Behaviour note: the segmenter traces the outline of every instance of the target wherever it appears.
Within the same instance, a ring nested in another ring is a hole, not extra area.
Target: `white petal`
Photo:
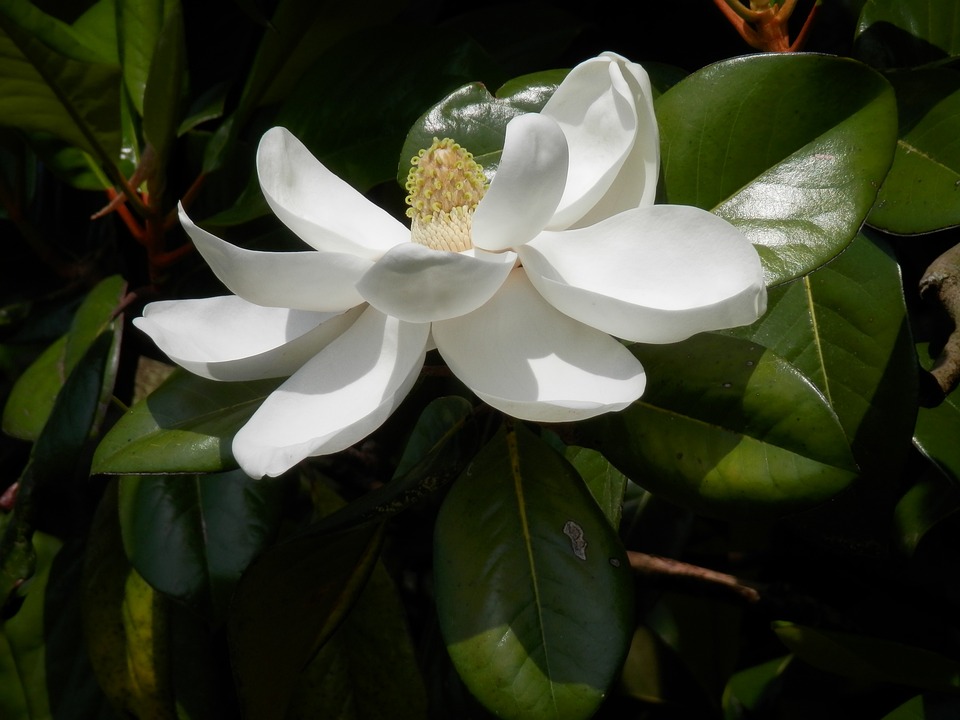
[[[265,133],[260,142],[257,157],[257,168],[262,191],[274,213],[295,233],[308,244],[319,250],[352,254],[374,260],[392,246],[409,240],[409,230],[400,223],[322,165],[297,138],[284,128],[276,127]]]
[[[510,252],[494,254],[481,251],[458,253],[434,250],[414,243],[406,243],[389,250],[361,280],[357,288],[370,304],[385,313],[409,322],[425,322],[447,319],[472,311],[488,300],[502,284],[516,261],[516,253]]]
[[[230,291],[251,302],[261,305],[327,312],[339,312],[364,302],[355,287],[357,281],[373,264],[371,260],[348,254],[315,251],[297,252],[263,252],[244,249],[222,240],[195,225],[181,208],[180,213],[181,223],[212,270]]]
[[[570,149],[570,165],[566,189],[558,209],[550,224],[550,229],[562,229],[579,223],[593,207],[602,202],[610,212],[652,202],[656,187],[659,158],[659,140],[647,76],[641,67],[613,54],[605,54],[582,63],[571,71],[541,111],[543,115],[554,118],[561,125]]]
[[[733,226],[709,212],[686,206],[657,205],[627,211],[591,227],[561,232],[546,232],[520,249],[520,259],[532,283],[551,304],[572,317],[621,338],[650,343],[677,342],[698,332],[750,324],[765,311],[766,293],[759,256],[747,239]]]
[[[369,307],[348,330],[313,358],[271,394],[234,439],[232,452],[244,471],[252,477],[277,476],[307,457],[338,452],[363,439],[385,421],[413,386],[424,360],[430,325],[405,323]]]
[[[361,312],[361,308],[337,314],[264,307],[248,303],[235,295],[209,298],[155,302],[145,306],[142,317],[133,319],[134,325],[144,332],[175,362],[191,372],[210,379],[232,381],[288,376],[351,325]]]
[[[466,316],[433,324],[432,331],[440,353],[456,376],[489,405],[520,419],[547,422],[575,421],[622,409],[641,396],[645,385],[645,375],[639,362],[624,346],[608,335],[573,320],[548,305],[529,283],[521,267],[512,272],[500,292],[487,304]]]
[[[525,114],[512,119],[507,126],[502,159],[492,183],[474,213],[471,236],[474,246],[493,252],[514,248],[529,240],[542,230],[553,215],[563,193],[567,174],[568,156],[567,142],[559,125],[548,117],[535,114]]]

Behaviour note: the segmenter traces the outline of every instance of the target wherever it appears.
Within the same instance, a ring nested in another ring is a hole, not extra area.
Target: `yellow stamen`
[[[440,140],[435,138],[432,145],[411,160],[412,165],[406,183],[408,208],[406,213],[411,219],[411,240],[433,249],[459,252],[472,248],[471,233],[473,212],[486,191],[487,183],[481,167],[469,152],[449,138]]]

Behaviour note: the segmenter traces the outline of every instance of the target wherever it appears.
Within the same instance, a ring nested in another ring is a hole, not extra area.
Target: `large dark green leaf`
[[[472,405],[463,397],[452,396],[437,398],[426,407],[416,423],[392,479],[325,517],[317,524],[316,529],[325,532],[378,517],[386,518],[407,508],[428,495],[435,492],[459,475],[476,450],[479,440]]]
[[[855,45],[858,55],[871,64],[882,67],[898,67],[922,65],[960,54],[960,6],[952,0],[865,0],[858,23]]]
[[[954,391],[948,395],[940,405],[931,408],[920,407],[917,416],[912,444],[934,464],[928,473],[918,478],[915,484],[902,496],[895,509],[894,519],[902,546],[909,551],[914,551],[927,532],[960,510],[960,445],[956,442],[960,434],[960,392]],[[929,370],[934,361],[926,342],[917,345],[917,354],[922,368]]]
[[[283,718],[300,674],[324,643],[329,639],[350,609],[366,582],[377,560],[382,539],[383,523],[372,522],[327,533],[314,533],[279,543],[262,554],[241,577],[231,606],[228,627],[232,663],[245,716],[252,718]]]
[[[186,54],[186,42],[183,15],[178,2],[170,2],[161,27],[152,59],[143,98],[143,135],[155,154],[155,161],[159,168],[166,168],[170,150],[180,123],[182,100],[186,86],[187,59]],[[151,192],[157,192],[158,188],[152,187]]]
[[[554,720],[591,717],[620,668],[632,633],[632,577],[618,537],[574,469],[556,452],[523,426],[500,431],[456,482],[441,509],[435,529],[436,599],[440,624],[451,659],[469,690],[499,717]]]
[[[595,450],[570,445],[565,451],[565,457],[578,472],[610,523],[615,530],[619,528],[625,491],[627,486],[627,478],[608,461],[605,457]]]
[[[926,456],[949,478],[955,483],[960,484],[960,445],[956,442],[960,434],[960,391],[955,390],[948,395],[939,406],[928,408],[920,408],[917,415],[913,443]],[[935,358],[931,356],[929,345],[921,342],[917,347],[917,353],[921,366],[928,371],[933,366]]]
[[[40,492],[62,494],[77,475],[85,475],[84,454],[96,422],[104,387],[105,370],[113,353],[115,337],[113,333],[104,332],[92,343],[71,373],[57,397],[48,420],[32,448],[27,465],[20,477],[14,509],[0,537],[0,605],[13,601],[13,595],[34,572],[35,560],[32,539],[36,524]]]
[[[266,396],[279,385],[280,379],[240,383],[225,383],[208,380],[177,370],[156,391],[130,409],[103,438],[93,458],[92,472],[121,474],[218,472],[236,467],[230,447],[233,435],[246,422]]]
[[[647,370],[648,386],[643,397],[621,413],[609,414],[581,426],[592,444],[639,485],[698,513],[727,517],[777,515],[815,505],[838,493],[852,481],[858,471],[839,420],[820,391],[799,371],[778,354],[754,342],[713,334],[701,334],[681,343],[659,346],[635,346],[634,351]]]
[[[507,82],[494,97],[482,83],[472,83],[455,90],[421,116],[408,133],[401,152],[397,178],[400,185],[405,185],[411,159],[417,156],[419,150],[429,147],[434,138],[451,138],[473,154],[488,175],[493,175],[499,163],[507,125],[513,118],[524,113],[539,112],[568,73],[564,69],[527,75]]]
[[[197,608],[215,620],[222,618],[234,586],[249,563],[275,535],[286,485],[278,481],[260,482],[237,471],[197,476],[125,476],[120,479],[119,499],[121,528],[125,550],[133,566],[145,580],[157,590]]]
[[[43,640],[43,611],[45,591],[53,558],[60,548],[60,542],[50,536],[40,535],[36,538],[39,571],[35,577],[23,605],[18,614],[0,625],[0,713],[4,717],[16,718],[49,717],[50,711],[44,668],[45,660],[45,648]]]
[[[111,165],[119,158],[120,144],[119,121],[119,70],[116,65],[75,59],[42,42],[18,24],[17,5],[0,5],[0,95],[5,99],[0,123],[32,131],[48,132],[83,150],[104,164]]]
[[[843,676],[870,682],[891,682],[927,690],[957,693],[960,689],[960,662],[932,651],[887,640],[854,634],[821,630],[785,622],[774,623],[774,630],[781,641],[799,658],[823,670]]]
[[[296,687],[286,719],[323,720],[421,720],[429,715],[423,679],[420,674],[401,605],[391,578],[381,565],[377,565],[353,608],[329,640],[305,669]]]
[[[111,276],[98,284],[82,302],[75,315],[68,333],[53,343],[22,375],[12,389],[4,409],[3,420],[3,431],[21,439],[36,440],[48,419],[56,398],[68,376],[96,338],[104,331],[119,332],[121,321],[114,315],[126,286],[121,276]],[[116,357],[107,365],[103,383],[108,392],[112,392],[113,378],[116,371]]]
[[[880,190],[876,204],[868,219],[871,224],[890,232],[902,234],[925,233],[960,224],[960,72],[944,67],[895,72],[888,76],[896,91],[900,123],[900,132],[893,164]]]
[[[123,74],[123,79],[129,98],[138,114],[144,115],[144,97],[151,65],[166,17],[172,12],[179,11],[179,0],[118,0],[116,10],[118,38],[118,47]]]
[[[717,63],[689,76],[659,98],[655,106],[661,131],[664,200],[669,203],[693,205],[715,212],[741,229],[759,250],[769,285],[800,277],[837,255],[855,237],[874,200],[892,159],[897,131],[896,103],[890,86],[878,73],[854,61],[828,56],[786,54],[742,57]]]
[[[908,454],[917,406],[916,357],[908,324],[899,266],[882,243],[861,235],[833,262],[798,281],[771,291],[767,313],[751,326],[730,332],[770,348],[797,368],[819,388],[839,418],[863,475],[873,478],[896,475]]]

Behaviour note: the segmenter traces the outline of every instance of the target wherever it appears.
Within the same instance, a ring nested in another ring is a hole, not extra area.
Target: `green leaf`
[[[954,483],[960,484],[960,447],[956,441],[960,434],[960,390],[954,390],[937,407],[920,407],[917,416],[913,439],[914,445],[939,468],[942,473]],[[917,348],[917,355],[922,368],[928,371],[933,365],[936,358],[932,357],[928,343],[918,343]]]
[[[555,70],[526,75],[510,81],[500,88],[494,97],[483,84],[475,82],[458,88],[432,107],[418,119],[408,133],[401,151],[397,179],[401,186],[405,184],[410,167],[410,159],[416,156],[420,150],[430,146],[434,138],[451,138],[472,153],[488,175],[495,173],[503,146],[507,123],[518,115],[540,111],[567,74],[567,70]]]
[[[926,690],[956,693],[960,690],[960,662],[928,650],[887,640],[841,632],[824,631],[786,622],[776,622],[773,627],[777,637],[800,659],[822,670],[842,676],[868,682],[890,682]]]
[[[46,349],[16,382],[4,407],[2,431],[19,438],[36,441],[50,415],[57,396],[69,375],[97,337],[104,331],[119,333],[121,321],[114,316],[126,285],[121,276],[111,276],[98,284],[87,296],[78,308],[68,332]],[[103,381],[105,396],[100,398],[103,403],[112,391],[117,359],[115,354],[119,348],[115,344],[114,355],[106,366]]]
[[[712,65],[685,78],[657,100],[656,109],[661,132],[664,201],[671,203],[693,205],[713,211],[738,227],[758,247],[768,284],[779,284],[807,273],[839,254],[856,235],[874,200],[892,159],[897,131],[895,99],[889,84],[876,72],[854,61],[821,55],[771,54],[736,58]]]
[[[286,717],[319,720],[420,720],[428,717],[427,698],[401,604],[391,579],[382,565],[378,563],[352,609],[333,635],[305,669],[297,685]]]
[[[894,512],[894,524],[901,547],[908,553],[914,552],[928,532],[950,517],[956,518],[960,507],[960,490],[956,478],[947,476],[936,469],[916,479],[916,483],[907,490],[897,503]]]
[[[138,114],[142,116],[144,112],[144,97],[148,82],[148,77],[162,29],[169,14],[173,12],[179,13],[179,0],[117,0],[116,12],[119,41],[120,62],[123,70],[123,80],[131,101]]]
[[[621,667],[632,633],[632,581],[626,556],[614,531],[574,469],[543,441],[519,424],[515,429],[501,430],[455,483],[439,512],[435,532],[436,602],[441,629],[453,664],[472,694],[499,717],[569,719],[591,717]]]
[[[760,712],[764,698],[781,676],[792,658],[788,656],[774,659],[738,672],[731,677],[724,691],[722,701],[725,720],[736,720],[752,717],[752,713]]]
[[[38,558],[38,571],[31,582],[22,606],[16,615],[0,624],[0,716],[7,718],[50,718],[51,712],[47,673],[46,646],[44,640],[45,620],[44,611],[48,582],[54,559],[62,544],[51,536],[40,533],[34,537]]]
[[[901,498],[895,508],[894,519],[901,545],[909,552],[914,552],[927,533],[949,517],[955,517],[960,507],[960,450],[956,441],[960,434],[960,392],[954,391],[948,395],[940,405],[931,408],[919,407],[912,443],[934,465],[930,472],[918,478],[916,482]],[[922,368],[929,370],[934,362],[927,343],[918,343],[917,354]]]
[[[584,447],[570,446],[565,449],[565,457],[577,471],[610,523],[611,527],[615,530],[619,528],[627,482],[627,478],[618,470],[599,452]]]
[[[960,224],[960,89],[960,72],[946,68],[927,68],[893,73],[888,76],[896,91],[900,121],[900,132],[893,164],[880,190],[876,204],[868,219],[872,225],[893,233],[904,234],[926,233]]]
[[[243,573],[231,604],[228,625],[231,659],[245,718],[283,717],[302,670],[334,632],[363,588],[378,556],[383,536],[383,523],[373,522],[346,528],[329,533],[316,533],[287,540],[268,549]]]
[[[866,0],[862,7],[855,38],[855,47],[858,55],[871,64],[880,67],[898,67],[922,65],[960,54],[960,9],[953,0],[912,0],[908,3],[901,0]]]
[[[767,313],[751,326],[728,333],[761,344],[786,359],[818,387],[840,420],[862,474],[871,478],[885,477],[892,480],[906,460],[917,410],[917,375],[916,356],[909,328],[899,266],[883,242],[861,235],[835,261],[794,283],[774,289],[769,296]]]
[[[237,383],[218,382],[201,378],[176,369],[159,388],[124,414],[105,436],[94,454],[91,472],[121,474],[219,472],[237,467],[229,447],[234,434],[252,415],[266,396],[281,383],[279,379]]]
[[[119,498],[121,531],[125,551],[133,567],[154,588],[201,611],[215,621],[224,617],[231,593],[241,574],[253,559],[274,537],[278,528],[281,505],[288,486],[279,481],[259,482],[238,471],[198,476],[125,476],[120,479]]]
[[[13,386],[4,408],[3,419],[3,431],[11,436],[26,440],[35,440],[39,435],[51,412],[56,395],[61,389],[66,378],[67,372],[63,365],[64,354],[67,338],[66,333],[51,345],[26,369]]]
[[[642,398],[626,410],[581,424],[585,437],[631,479],[650,491],[695,512],[727,518],[779,515],[815,505],[837,494],[856,477],[857,469],[838,418],[820,392],[798,369],[774,352],[754,342],[713,334],[701,334],[679,344],[632,348],[645,367],[649,384]]]
[[[92,667],[102,689],[122,717],[170,719],[175,718],[170,669],[170,624],[169,603],[149,586],[130,565],[123,551],[118,520],[117,488],[115,481],[105,490],[90,530],[84,561],[83,576],[78,588],[82,599],[82,623]]]
[[[158,169],[166,168],[171,145],[174,141],[180,120],[182,101],[186,88],[187,59],[186,54],[186,42],[183,15],[178,1],[171,1],[166,4],[164,20],[157,39],[155,51],[152,57],[143,99],[143,136],[153,149]]]
[[[94,3],[71,26],[48,14],[27,0],[5,0],[0,11],[13,24],[57,53],[69,58],[84,62],[116,64],[117,60],[116,37],[114,31],[113,0],[102,0]]]
[[[0,124],[52,134],[83,150],[105,165],[112,165],[120,156],[119,109],[119,70],[115,65],[77,60],[53,50],[15,23],[6,5],[0,6],[0,94],[4,99],[4,110],[0,117]]]

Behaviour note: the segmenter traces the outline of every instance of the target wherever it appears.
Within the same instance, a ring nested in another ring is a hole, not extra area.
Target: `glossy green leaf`
[[[4,97],[4,107],[0,123],[32,131],[48,132],[83,150],[104,163],[113,163],[119,156],[120,145],[119,122],[119,70],[115,65],[77,60],[54,50],[17,25],[8,6],[4,3],[0,8],[0,96]]]
[[[693,205],[713,211],[738,227],[758,247],[768,284],[777,284],[802,276],[839,254],[855,237],[874,200],[892,160],[897,130],[895,99],[889,84],[878,73],[854,61],[822,55],[771,54],[740,57],[712,65],[687,77],[659,98],[655,105],[661,133],[664,202]]]
[[[925,233],[960,224],[960,71],[942,67],[896,72],[888,76],[896,91],[900,124],[900,133],[892,167],[880,190],[876,204],[868,219],[870,224],[893,233],[904,234]]]
[[[926,690],[956,693],[960,688],[960,662],[932,651],[887,640],[841,632],[825,631],[786,622],[776,622],[773,627],[777,637],[800,659],[827,672],[868,682],[890,682]]]
[[[318,720],[421,720],[429,715],[423,679],[420,674],[402,607],[392,580],[382,565],[378,564],[352,609],[329,640],[305,669],[296,687],[286,717]]]
[[[839,418],[863,476],[892,478],[900,470],[907,456],[917,410],[917,369],[915,352],[908,323],[899,266],[882,241],[860,235],[839,258],[806,277],[771,291],[766,314],[750,327],[735,330],[730,333],[758,343],[786,359],[818,387]]]
[[[422,149],[429,147],[434,138],[452,138],[471,153],[489,176],[496,172],[503,146],[507,123],[515,117],[524,113],[539,112],[569,71],[555,70],[527,75],[507,82],[493,96],[483,84],[475,82],[458,88],[432,107],[418,119],[409,132],[401,150],[397,179],[401,186],[405,185],[411,159]]]
[[[72,24],[68,24],[47,13],[30,0],[6,0],[0,12],[13,24],[57,53],[69,58],[85,62],[100,62],[113,64],[117,62],[116,36],[114,30],[114,13],[113,0],[101,0],[91,3],[84,13]]]
[[[759,712],[764,698],[779,678],[791,660],[789,656],[771,660],[735,673],[730,679],[724,691],[722,700],[724,720],[740,720],[751,717],[753,713]]]
[[[154,591],[132,568],[123,551],[118,518],[117,489],[115,481],[108,486],[99,505],[88,537],[81,581],[78,588],[82,601],[81,619],[93,670],[104,692],[121,716],[170,720],[175,717],[170,671],[170,641],[169,605],[161,594]]]
[[[169,13],[179,9],[179,0],[117,0],[116,12],[120,59],[123,72],[123,80],[131,101],[138,114],[144,115],[144,97],[151,65],[166,17]]]
[[[569,446],[565,452],[565,457],[577,471],[610,523],[611,527],[615,530],[619,528],[627,482],[627,478],[618,470],[600,453],[592,449],[574,446]]]
[[[111,276],[98,284],[87,296],[77,310],[68,333],[47,348],[16,382],[4,407],[3,420],[3,431],[20,439],[37,440],[50,415],[56,398],[69,375],[97,337],[104,331],[119,333],[121,321],[114,317],[126,285],[120,276]],[[112,391],[117,359],[115,353],[119,347],[115,344],[114,355],[105,367],[103,382],[105,393],[100,402],[104,402]]]
[[[230,446],[234,433],[247,421],[263,400],[281,381],[275,380],[235,383],[218,382],[204,379],[177,369],[158,389],[124,414],[104,437],[94,455],[91,472],[121,474],[218,472],[236,467]]]
[[[283,717],[302,670],[334,632],[356,600],[376,562],[382,541],[383,524],[374,522],[350,527],[329,533],[315,533],[287,540],[266,550],[241,577],[230,610],[228,629],[232,664],[245,717]]]
[[[520,425],[500,431],[456,482],[442,506],[436,523],[434,563],[438,617],[451,659],[471,693],[499,717],[531,720],[588,718],[593,714],[620,668],[632,633],[632,580],[625,554],[617,536],[575,470],[542,440]]]
[[[952,0],[866,0],[863,4],[856,31],[855,46],[858,55],[871,64],[880,67],[899,67],[923,65],[960,54],[960,7]]]
[[[288,486],[279,481],[261,482],[247,477],[241,470],[198,476],[125,476],[120,479],[119,500],[121,529],[125,551],[133,567],[153,588],[200,610],[215,621],[223,617],[232,591],[241,574],[253,559],[274,537],[278,528],[281,505]]]
[[[778,354],[754,342],[713,334],[701,334],[681,343],[659,346],[635,346],[634,352],[647,370],[648,386],[642,398],[623,412],[600,417],[581,426],[593,444],[630,478],[648,490],[698,513],[731,518],[779,515],[815,505],[839,493],[856,477],[857,469],[840,422],[822,394],[802,373]]]
[[[168,156],[180,122],[182,99],[186,86],[187,59],[186,54],[186,42],[183,16],[178,0],[169,0],[165,3],[163,23],[157,38],[156,47],[152,57],[143,99],[143,134],[153,151],[158,168],[167,168]]]
[[[85,458],[88,442],[95,426],[104,386],[104,374],[113,353],[115,336],[110,333],[102,333],[92,344],[71,373],[55,401],[49,418],[32,448],[27,465],[20,477],[15,506],[0,537],[0,606],[15,601],[14,594],[22,590],[22,583],[31,577],[35,568],[34,550],[31,543],[37,521],[40,491],[63,494],[75,478],[86,474]]]
[[[916,483],[907,490],[896,505],[894,519],[901,545],[909,552],[915,551],[927,532],[960,511],[960,447],[957,442],[960,432],[960,393],[955,391],[949,394],[940,405],[931,408],[919,407],[912,443],[934,465],[930,472],[917,478]],[[935,361],[926,342],[917,345],[917,354],[922,368],[929,370]]]
[[[949,518],[956,518],[960,509],[960,488],[955,477],[949,477],[938,469],[934,469],[920,477],[916,481],[903,495],[894,507],[894,524],[901,547],[908,553],[914,552],[928,532]]]
[[[23,373],[14,385],[4,407],[3,420],[3,431],[12,436],[27,440],[35,440],[39,435],[51,412],[54,401],[66,378],[66,374],[63,362],[67,336],[65,334],[46,349]]]
[[[22,606],[16,615],[0,624],[0,718],[51,718],[51,711],[46,666],[46,646],[44,640],[44,609],[47,587],[54,558],[61,546],[61,542],[49,535],[37,534],[35,540],[38,556],[38,571],[31,583]]]

